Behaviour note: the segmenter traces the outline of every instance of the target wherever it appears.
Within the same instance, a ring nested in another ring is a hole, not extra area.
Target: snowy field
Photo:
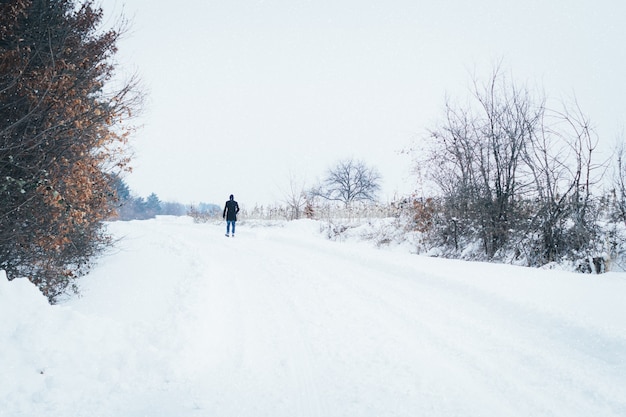
[[[0,281],[0,416],[127,417],[261,417],[512,416],[626,416],[626,274],[584,275],[480,263],[472,263],[415,256],[403,247],[376,249],[368,242],[326,240],[315,221],[299,221],[266,228],[260,223],[239,223],[236,238],[225,238],[223,224],[195,224],[188,218],[162,218],[156,220],[112,223],[109,230],[123,240],[80,283],[83,294],[51,307],[27,280]]]

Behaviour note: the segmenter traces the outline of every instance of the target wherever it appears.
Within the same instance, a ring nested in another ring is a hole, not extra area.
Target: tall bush
[[[102,220],[110,216],[115,195],[110,173],[125,169],[129,161],[123,150],[131,129],[123,124],[141,104],[136,80],[132,79],[117,88],[112,87],[114,72],[113,58],[123,27],[107,30],[102,28],[103,12],[90,1],[80,3],[70,0],[14,0],[0,4],[0,266],[11,279],[20,276],[29,276],[52,301],[65,290],[73,280],[87,269],[92,257],[110,241],[102,229]]]
[[[441,213],[438,229],[444,242],[458,254],[467,252],[463,245],[479,242],[484,259],[504,258],[514,251],[530,265],[541,265],[567,258],[570,262],[597,250],[598,232],[596,225],[598,211],[593,199],[593,191],[602,174],[601,165],[594,161],[597,137],[588,119],[576,104],[562,106],[562,110],[547,107],[545,97],[533,97],[526,88],[521,88],[507,80],[498,68],[485,83],[474,82],[470,101],[465,106],[446,102],[444,121],[430,131],[426,153],[417,157],[420,168],[435,187]]]

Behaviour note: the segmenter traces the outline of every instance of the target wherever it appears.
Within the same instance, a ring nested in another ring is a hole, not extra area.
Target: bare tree
[[[517,220],[516,203],[525,186],[524,171],[521,166],[521,158],[541,116],[542,106],[535,106],[528,91],[509,83],[497,68],[487,83],[481,84],[474,80],[473,105],[458,107],[446,101],[446,119],[440,127],[431,131],[431,148],[427,161],[430,168],[430,177],[443,192],[448,217],[454,222],[455,231],[459,225],[470,233],[475,233],[482,241],[485,253],[490,258],[506,243],[513,222]]]
[[[288,190],[284,192],[284,201],[288,208],[291,212],[290,217],[291,220],[299,219],[302,215],[307,205],[308,200],[304,181],[299,181],[290,173],[289,182],[289,186]]]
[[[587,118],[582,112],[579,106],[575,104],[569,108],[565,107],[562,111],[546,110],[542,118],[540,128],[533,137],[532,145],[526,148],[526,163],[533,175],[535,200],[537,205],[530,226],[541,237],[537,263],[552,262],[570,250],[579,251],[590,244],[594,237],[595,221],[595,212],[591,206],[591,192],[603,173],[603,164],[596,164],[592,158],[598,139]]]
[[[624,143],[620,143],[615,151],[614,162],[613,185],[614,203],[617,219],[626,225],[626,150]]]
[[[375,168],[367,166],[363,161],[351,159],[347,159],[339,162],[333,168],[329,169],[322,184],[312,191],[312,196],[318,196],[331,201],[341,201],[347,208],[353,203],[359,201],[376,201],[376,195],[380,188],[380,184],[381,176]]]

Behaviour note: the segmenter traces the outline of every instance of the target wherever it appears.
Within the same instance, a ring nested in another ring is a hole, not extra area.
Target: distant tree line
[[[134,195],[124,180],[118,177],[114,180],[116,197],[114,211],[108,220],[118,220],[122,221],[133,220],[142,220],[154,218],[158,215],[180,216],[191,215],[203,215],[214,216],[216,212],[220,209],[218,205],[207,203],[201,203],[194,205],[187,205],[177,202],[165,202],[160,200],[156,193],[152,193],[145,198]]]

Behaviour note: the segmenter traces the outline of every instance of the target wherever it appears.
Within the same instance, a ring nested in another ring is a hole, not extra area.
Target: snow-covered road
[[[326,241],[319,232],[323,224],[310,221],[291,222],[282,227],[262,227],[256,223],[239,224],[237,238],[224,238],[222,225],[195,224],[183,219],[162,218],[151,221],[111,224],[114,234],[125,237],[114,252],[83,281],[83,296],[60,307],[64,311],[106,331],[92,330],[66,344],[86,343],[91,350],[104,343],[107,348],[88,357],[102,365],[80,374],[85,394],[95,397],[65,415],[72,403],[60,401],[48,409],[52,415],[128,416],[269,416],[273,417],[392,416],[626,416],[626,280],[624,274],[609,274],[602,277],[419,257],[400,250],[376,250],[367,243]],[[59,357],[46,366],[61,390],[68,365]],[[47,404],[46,392],[37,392],[40,404]],[[41,411],[36,403],[25,411]]]

